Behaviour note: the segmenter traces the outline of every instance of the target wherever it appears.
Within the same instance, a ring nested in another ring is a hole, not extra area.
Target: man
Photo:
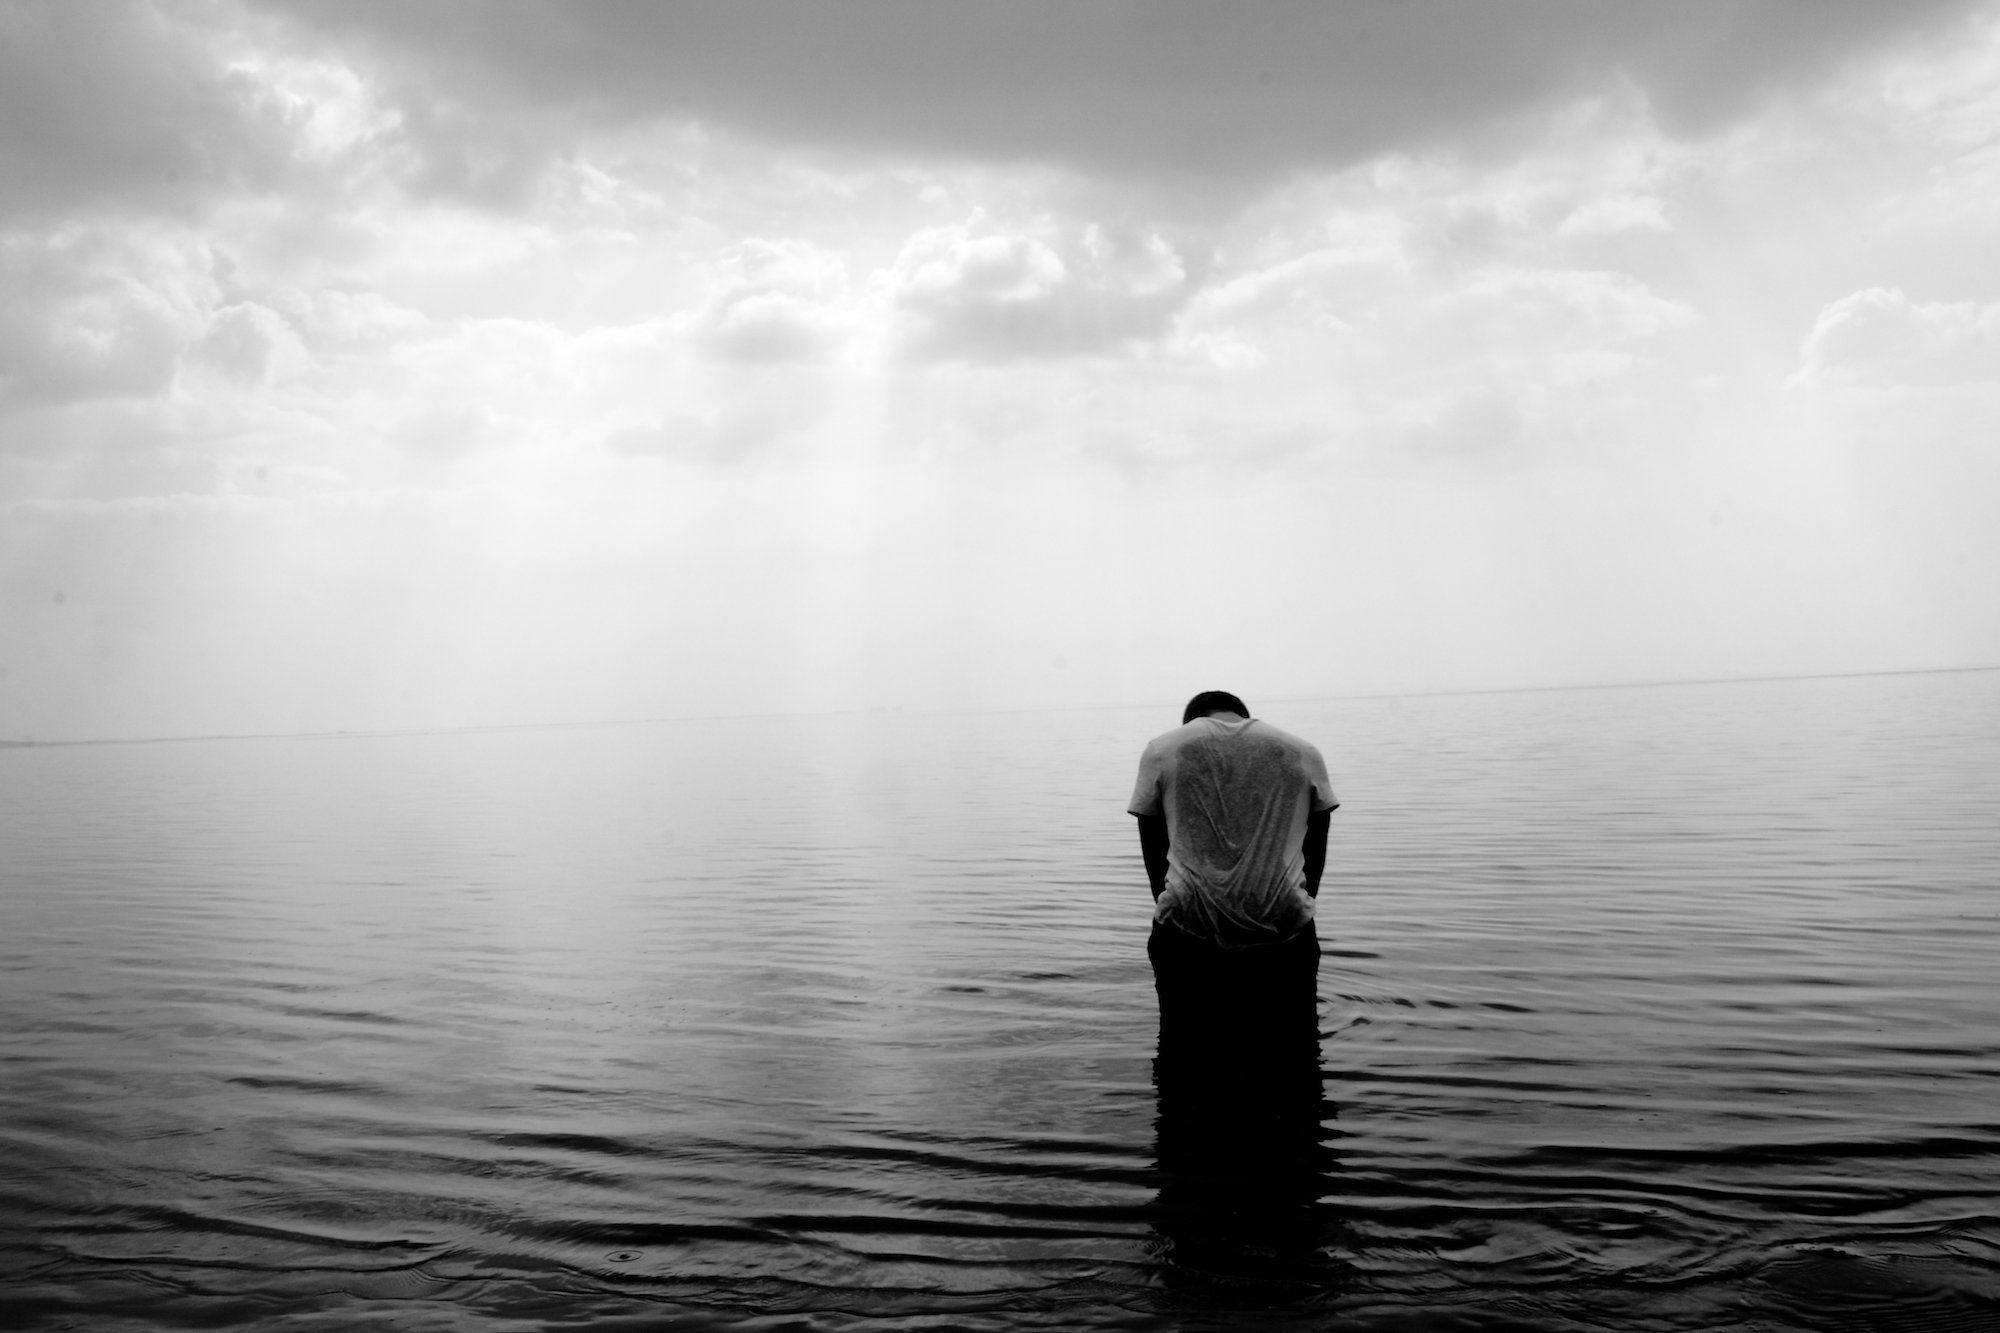
[[[1338,1274],[1328,1263],[1340,1220],[1324,1200],[1338,1190],[1331,1121],[1337,1114],[1321,1077],[1316,986],[1319,949],[1313,919],[1334,799],[1322,757],[1313,746],[1259,720],[1232,694],[1206,691],[1187,704],[1182,726],[1147,744],[1131,804],[1156,905],[1148,951],[1154,966],[1161,1022],[1154,1076],[1158,1099],[1156,1158],[1162,1181],[1154,1213],[1170,1286],[1187,1277],[1207,1294],[1216,1275],[1322,1291]]]
[[[1188,702],[1182,725],[1147,744],[1129,810],[1138,820],[1142,853],[1156,908],[1148,948],[1160,997],[1163,1029],[1196,1027],[1229,1030],[1281,1011],[1287,1023],[1311,1022],[1319,947],[1313,922],[1331,812],[1338,807],[1321,754],[1311,744],[1251,717],[1247,706],[1233,694],[1210,690]]]

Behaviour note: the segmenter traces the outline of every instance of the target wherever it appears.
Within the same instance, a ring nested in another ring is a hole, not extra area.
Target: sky
[[[6,0],[0,34],[0,740],[421,728],[825,710],[1174,705],[1202,688],[1277,698],[2000,665],[2000,5],[1946,0],[1347,2],[1336,0],[690,0],[672,5],[252,0]]]

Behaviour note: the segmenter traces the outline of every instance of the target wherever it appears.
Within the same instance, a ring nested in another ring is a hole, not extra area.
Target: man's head
[[[1217,712],[1232,712],[1247,719],[1251,716],[1248,707],[1235,695],[1220,691],[1203,691],[1189,701],[1184,712],[1183,725],[1196,719]]]

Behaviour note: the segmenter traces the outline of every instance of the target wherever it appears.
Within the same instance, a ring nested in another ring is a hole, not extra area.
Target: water
[[[1322,745],[1341,793],[1322,908],[1318,1055],[1281,1088],[1229,1070],[1154,1071],[1157,1017],[1144,950],[1148,903],[1125,799],[1143,740],[1176,720],[1155,710],[749,720],[425,735],[0,750],[0,1326],[25,1329],[687,1329],[2000,1330],[2000,672],[1263,706],[1259,712]]]

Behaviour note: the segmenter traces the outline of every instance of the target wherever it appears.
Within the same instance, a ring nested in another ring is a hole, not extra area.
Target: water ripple
[[[1671,1330],[2000,1330],[2000,908],[2000,674],[1294,704],[1273,719],[1322,743],[1344,795],[1323,902],[1318,1061],[1300,1081],[1225,1059],[1195,1083],[1157,1069],[1142,879],[1122,800],[1151,712],[776,719],[375,739],[0,751],[0,1273],[0,1325],[24,1329],[1012,1329]]]

